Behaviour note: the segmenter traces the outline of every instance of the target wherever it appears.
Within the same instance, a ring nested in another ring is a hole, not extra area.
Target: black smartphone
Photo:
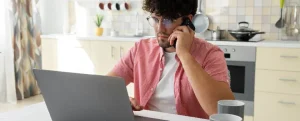
[[[183,17],[183,21],[181,25],[182,26],[187,26],[193,30],[194,31],[195,31],[195,27],[191,21],[188,17]],[[176,41],[178,40],[175,40],[173,46],[175,49],[176,47]]]

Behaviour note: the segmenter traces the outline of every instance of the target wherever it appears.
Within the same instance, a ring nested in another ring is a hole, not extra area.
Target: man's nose
[[[162,21],[159,21],[158,25],[157,25],[159,33],[160,32],[165,32],[166,30],[166,28]]]

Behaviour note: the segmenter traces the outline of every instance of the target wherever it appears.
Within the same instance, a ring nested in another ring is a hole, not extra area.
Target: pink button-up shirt
[[[151,38],[149,39],[143,39],[136,43],[125,56],[123,56],[113,69],[113,72],[127,81],[126,84],[129,84],[130,82],[134,83],[134,94],[135,98],[141,106],[143,106],[148,109],[147,105],[149,100],[155,91],[155,89],[159,81],[164,68],[164,54],[163,50],[159,45],[155,38]],[[224,53],[216,46],[209,43],[204,40],[199,39],[195,38],[192,44],[190,52],[195,59],[207,73],[217,81],[223,81],[229,84],[228,79],[228,72],[226,61],[224,57]],[[176,108],[178,114],[183,115],[201,118],[208,118],[208,116],[199,103],[190,84],[190,83],[182,65],[179,58],[177,56],[175,57],[179,65],[175,73],[174,84],[174,92]]]

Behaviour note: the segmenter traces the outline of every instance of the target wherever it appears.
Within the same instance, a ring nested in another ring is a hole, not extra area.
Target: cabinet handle
[[[282,101],[278,101],[278,103],[288,105],[296,105],[296,103],[294,102],[288,102]]]
[[[296,82],[298,80],[290,79],[279,79],[280,81],[291,82]]]
[[[120,45],[120,58],[122,58],[123,54],[123,49]]]
[[[111,46],[111,57],[114,58],[114,48],[115,47]]]
[[[292,58],[295,59],[299,57],[297,56],[292,56],[282,55],[279,57],[284,58]]]

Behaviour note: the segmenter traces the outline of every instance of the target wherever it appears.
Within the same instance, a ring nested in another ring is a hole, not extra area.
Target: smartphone
[[[183,17],[183,21],[181,25],[182,26],[187,26],[193,30],[194,31],[195,31],[195,27],[188,17]],[[175,40],[173,46],[175,49],[176,47],[176,41],[178,40]]]

